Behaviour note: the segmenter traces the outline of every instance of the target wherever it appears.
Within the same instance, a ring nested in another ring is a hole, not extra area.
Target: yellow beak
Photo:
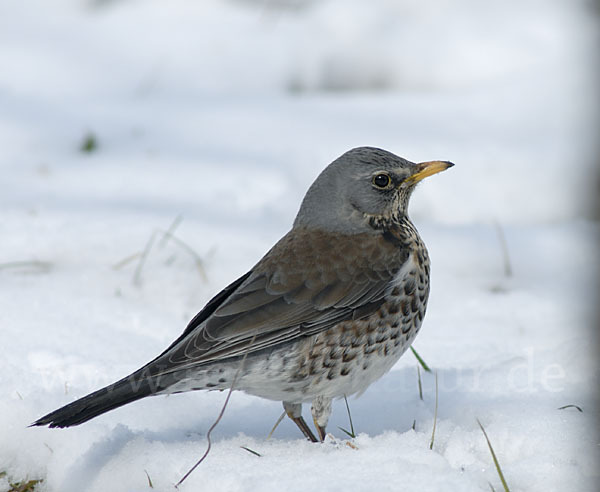
[[[454,166],[453,162],[445,161],[430,161],[417,164],[416,168],[416,172],[410,176],[404,181],[411,183],[416,183],[427,177],[435,174]]]

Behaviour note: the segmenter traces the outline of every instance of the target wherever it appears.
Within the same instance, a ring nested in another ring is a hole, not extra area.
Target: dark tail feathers
[[[78,425],[106,412],[126,404],[157,393],[174,383],[176,379],[171,375],[151,376],[147,366],[119,381],[86,396],[48,414],[34,422],[31,426],[42,426],[47,425],[52,428],[63,428]]]

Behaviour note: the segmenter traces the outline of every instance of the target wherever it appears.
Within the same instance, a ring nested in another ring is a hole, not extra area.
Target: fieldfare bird
[[[301,415],[302,403],[312,402],[311,410],[319,440],[324,439],[333,399],[362,392],[391,368],[410,345],[420,329],[428,301],[430,265],[427,249],[406,213],[409,199],[418,181],[454,165],[446,161],[434,161],[415,164],[382,149],[361,147],[347,152],[333,162],[319,175],[306,194],[290,231],[247,273],[220,292],[193,318],[183,333],[159,356],[127,377],[71,403],[39,419],[31,425],[58,427],[78,425],[108,411],[147,396],[197,390],[223,390],[232,388],[271,400],[282,401],[285,411],[310,441],[318,441]]]

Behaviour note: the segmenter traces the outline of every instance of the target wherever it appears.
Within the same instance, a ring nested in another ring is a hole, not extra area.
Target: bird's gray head
[[[374,227],[382,227],[407,215],[408,200],[417,183],[424,178],[451,167],[452,163],[445,161],[434,161],[415,164],[384,150],[370,147],[360,147],[348,151],[330,164],[318,177],[308,190],[294,223],[294,227],[306,227],[350,234],[364,232]]]

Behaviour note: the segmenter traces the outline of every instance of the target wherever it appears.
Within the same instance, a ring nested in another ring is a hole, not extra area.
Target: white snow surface
[[[485,426],[511,491],[592,491],[598,488],[598,370],[592,314],[598,299],[598,224],[592,220],[589,198],[598,192],[595,179],[597,14],[591,2],[560,0],[489,1],[225,0],[184,1],[76,0],[33,1],[3,0],[0,6],[0,350],[2,358],[0,416],[0,491],[9,489],[9,481],[43,478],[36,491],[169,491],[205,451],[207,431],[218,415],[227,394],[198,392],[147,398],[70,429],[27,428],[36,418],[132,372],[163,350],[216,292],[247,271],[290,226],[304,192],[322,168],[341,153],[359,145],[379,146],[415,161],[439,159],[455,161],[456,167],[421,184],[413,198],[410,211],[432,257],[432,288],[427,317],[414,346],[438,375],[438,406],[434,444],[430,447],[435,409],[435,376],[421,371],[423,400],[419,399],[416,359],[408,352],[387,375],[349,403],[357,437],[351,441],[338,427],[349,428],[344,400],[335,402],[327,443],[309,444],[286,418],[268,441],[266,437],[282,410],[281,404],[234,392],[214,437],[209,457],[178,489],[182,491],[378,490],[475,491],[503,490],[477,419]],[[88,153],[78,150],[86,134],[94,135],[98,148]],[[154,233],[155,240],[135,282],[140,255]],[[506,275],[500,230],[504,234],[512,275]],[[178,217],[182,219],[167,241],[159,235]]]

